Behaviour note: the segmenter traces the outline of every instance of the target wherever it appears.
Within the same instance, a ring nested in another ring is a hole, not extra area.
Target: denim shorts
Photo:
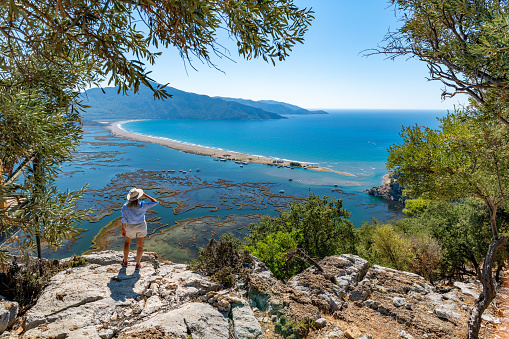
[[[147,225],[145,221],[141,222],[143,223],[135,224],[131,224],[127,223],[125,227],[126,233],[126,237],[133,239],[134,238],[144,238],[147,234]]]

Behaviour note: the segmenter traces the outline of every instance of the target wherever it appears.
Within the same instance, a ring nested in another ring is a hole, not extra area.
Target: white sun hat
[[[143,196],[144,193],[142,189],[134,188],[132,188],[129,192],[127,196],[127,200],[132,201],[136,200]]]

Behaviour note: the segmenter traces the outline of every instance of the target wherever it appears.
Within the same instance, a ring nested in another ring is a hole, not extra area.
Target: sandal
[[[141,266],[141,264],[136,264],[135,266],[135,270],[140,270]]]
[[[127,267],[128,265],[128,260],[123,259],[121,265],[123,267]]]

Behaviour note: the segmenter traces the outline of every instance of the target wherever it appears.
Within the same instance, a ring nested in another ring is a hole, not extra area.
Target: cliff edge
[[[121,252],[105,251],[84,256],[88,262],[86,266],[67,269],[55,275],[39,297],[37,303],[2,334],[0,338],[189,338],[197,339],[230,338],[355,338],[464,338],[470,310],[479,291],[478,283],[456,283],[452,286],[438,290],[418,275],[377,266],[369,267],[367,261],[357,256],[348,254],[324,258],[319,262],[324,272],[312,267],[284,283],[275,279],[265,265],[255,258],[249,278],[234,289],[225,289],[210,279],[188,269],[186,265],[159,260],[155,253],[144,253],[141,270],[135,271],[133,266],[120,268]],[[481,335],[488,339],[488,331],[496,321],[491,307],[484,317]],[[0,318],[4,320],[4,314],[0,305]]]

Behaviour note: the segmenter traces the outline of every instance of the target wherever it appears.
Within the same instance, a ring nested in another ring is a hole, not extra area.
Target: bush
[[[473,200],[466,200],[449,203],[436,201],[430,204],[428,208],[416,214],[411,218],[402,219],[397,221],[397,225],[408,234],[428,234],[433,238],[439,240],[442,249],[440,267],[441,275],[457,278],[466,273],[480,275],[480,269],[492,236],[488,214],[483,206]],[[508,227],[501,221],[499,230],[503,232]],[[473,267],[475,271],[467,270],[468,266]]]
[[[414,259],[413,254],[410,250],[410,240],[403,235],[396,233],[391,225],[382,225],[374,231],[373,238],[373,249],[376,253],[376,257],[379,259],[381,264],[399,270],[409,270],[411,264]]]
[[[432,203],[432,201],[427,199],[422,198],[419,198],[415,199],[409,199],[405,200],[405,207],[406,208],[401,211],[409,216],[414,216],[420,214],[426,210]]]
[[[301,167],[301,164],[297,162],[290,162],[290,166],[295,167]]]
[[[13,259],[11,263],[2,265],[0,273],[0,290],[2,295],[8,300],[18,302],[20,308],[19,315],[23,315],[30,307],[34,305],[41,291],[48,283],[52,276],[62,270],[72,267],[82,266],[86,264],[86,259],[81,256],[73,256],[70,260],[62,263],[57,260],[49,260],[43,259],[42,264],[43,275],[39,275],[39,263],[38,259],[28,258],[28,262],[21,259]]]
[[[375,220],[368,224],[363,224],[361,228],[355,231],[357,239],[357,253],[372,263],[390,266],[396,268],[402,267],[423,276],[431,281],[441,278],[463,278],[464,274],[480,276],[481,265],[492,236],[487,213],[484,207],[478,201],[470,200],[448,202],[417,199],[406,201],[407,213],[412,217],[395,220],[391,225],[383,225]],[[509,216],[503,209],[498,215],[497,221],[501,235],[507,232]],[[375,233],[377,245],[375,249]]]
[[[245,272],[244,266],[253,262],[248,251],[240,249],[240,241],[234,237],[232,233],[225,233],[217,242],[213,237],[204,248],[200,249],[197,259],[189,265],[190,267],[197,270],[206,275],[211,277],[226,287],[231,287],[235,285],[238,275],[242,276]]]
[[[351,253],[355,254],[355,238],[353,225],[349,219],[350,215],[347,210],[342,208],[342,199],[337,199],[326,197],[320,197],[310,193],[306,201],[290,203],[289,210],[280,214],[278,217],[272,217],[266,216],[261,219],[258,224],[250,224],[249,234],[245,238],[247,246],[253,246],[257,243],[266,239],[269,234],[280,232],[286,233],[290,233],[295,230],[299,231],[303,238],[298,242],[298,247],[304,249],[310,257],[321,258],[328,256],[345,253]]]
[[[297,248],[298,243],[302,241],[302,235],[299,230],[294,230],[290,233],[278,231],[277,233],[268,234],[264,240],[258,242],[254,245],[248,246],[246,249],[252,254],[258,258],[267,265],[277,279],[282,280],[286,280],[299,272],[299,265],[294,262],[286,262],[285,256],[288,252]]]
[[[410,270],[415,273],[420,275],[432,282],[435,281],[440,274],[440,263],[442,259],[442,250],[441,243],[427,234],[421,234],[416,236],[410,236],[410,250],[413,255],[413,259],[410,263]]]
[[[287,319],[283,316],[281,316],[279,321],[275,325],[275,333],[280,335],[284,338],[289,339],[296,339],[305,338],[308,331],[308,327],[304,323],[298,322],[292,319]]]

